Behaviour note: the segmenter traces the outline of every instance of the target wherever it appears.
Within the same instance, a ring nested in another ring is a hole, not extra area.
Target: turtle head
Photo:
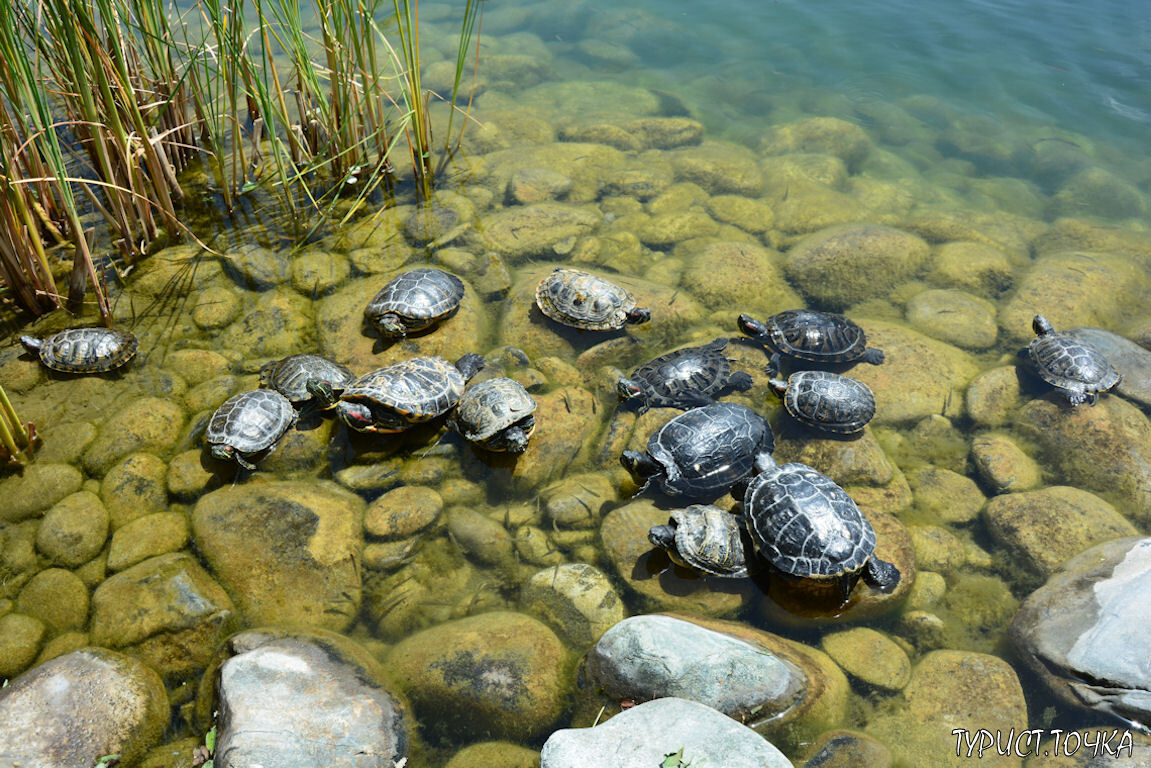
[[[523,453],[527,449],[529,434],[519,425],[513,425],[506,430],[504,434],[504,442],[506,446],[506,451],[515,454]]]
[[[327,381],[316,379],[306,381],[305,387],[317,404],[326,409],[332,407],[336,402],[338,398],[331,383]]]
[[[650,321],[651,317],[651,309],[640,307],[634,307],[625,313],[627,323],[640,324]]]
[[[358,431],[372,431],[374,420],[371,409],[364,404],[347,401],[341,401],[336,406],[338,416],[347,426]]]
[[[1034,333],[1038,336],[1043,336],[1054,333],[1054,327],[1046,317],[1038,313],[1033,320],[1032,326]]]
[[[43,341],[34,337],[26,335],[21,335],[19,340],[24,347],[29,351],[38,353],[43,344]]]
[[[663,472],[662,466],[648,455],[632,450],[625,450],[620,457],[621,465],[638,479],[649,480]]]
[[[209,446],[209,451],[212,456],[222,461],[229,462],[233,461],[236,456],[233,446],[221,444],[213,444]]]
[[[469,381],[486,366],[486,361],[484,357],[476,353],[464,353],[454,364],[464,378],[465,382]]]
[[[675,547],[675,529],[674,525],[669,523],[668,525],[662,525],[654,526],[649,530],[648,537],[649,541],[655,546],[665,550],[673,550]]]
[[[739,329],[746,335],[755,337],[767,335],[768,331],[766,324],[761,321],[754,318],[747,314],[740,314],[737,321]]]
[[[617,381],[616,386],[616,391],[620,401],[630,401],[634,399],[640,399],[644,397],[643,390],[636,381],[621,376]]]
[[[901,575],[899,569],[892,563],[879,559],[873,554],[866,563],[862,574],[863,580],[870,586],[885,594],[891,593],[898,586]]]
[[[388,337],[402,337],[406,335],[408,329],[396,313],[389,312],[373,318],[372,321],[381,334]]]
[[[779,396],[782,397],[786,391],[789,383],[785,380],[777,378],[769,379],[769,388]]]

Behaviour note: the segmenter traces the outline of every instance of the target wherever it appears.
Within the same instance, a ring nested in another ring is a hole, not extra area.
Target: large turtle
[[[1021,353],[1027,356],[1040,377],[1050,384],[1074,406],[1085,403],[1093,405],[1097,402],[1098,394],[1114,387],[1120,380],[1120,375],[1097,349],[1079,337],[1068,333],[1057,333],[1050,322],[1042,315],[1036,315],[1033,320],[1033,329],[1037,336]]]
[[[348,368],[324,357],[312,354],[298,354],[265,364],[260,370],[261,386],[278,391],[285,396],[296,406],[312,401],[322,409],[333,408],[339,396],[356,378]]]
[[[18,337],[24,347],[38,355],[42,364],[53,370],[70,373],[97,373],[111,371],[129,362],[137,353],[138,341],[134,334],[122,330],[92,327],[67,329],[41,339],[26,335]]]
[[[739,517],[712,505],[697,504],[681,509],[672,510],[667,525],[652,526],[647,537],[652,544],[665,550],[673,562],[696,571],[722,578],[742,578],[748,576],[747,554],[753,551],[749,543],[745,544],[746,533]]]
[[[832,433],[849,434],[860,432],[875,415],[876,409],[874,395],[867,385],[849,377],[827,371],[800,371],[791,374],[786,381],[774,378],[769,382],[771,389],[781,396],[785,409],[793,418],[813,428]]]
[[[901,576],[897,567],[874,556],[876,537],[874,529],[849,495],[827,476],[802,463],[788,463],[781,466],[770,460],[769,465],[751,479],[743,494],[743,516],[752,539],[760,555],[785,577],[828,583],[838,582],[843,602],[847,602],[854,584],[860,576],[871,586],[885,593],[893,592]]]
[[[617,330],[629,323],[637,324],[649,321],[651,316],[650,309],[637,307],[637,303],[632,294],[620,286],[590,273],[573,269],[557,268],[539,283],[536,292],[536,304],[544,315],[562,324],[581,329],[603,331]]]
[[[467,387],[450,420],[450,426],[471,442],[491,451],[500,452],[523,453],[536,426],[534,414],[537,406],[536,402],[521,384],[509,378],[495,377]]]
[[[228,399],[215,411],[206,429],[205,440],[213,456],[226,461],[233,460],[242,467],[251,470],[256,469],[249,457],[271,448],[276,442],[297,420],[296,410],[285,396],[273,390],[260,389],[243,392]]]
[[[774,447],[774,436],[768,423],[761,415],[742,405],[725,402],[718,402],[687,411],[673,418],[649,437],[646,454],[630,450],[624,451],[620,458],[621,464],[643,483],[643,489],[655,480],[667,494],[702,499],[714,499],[724,494],[755,469],[771,461],[770,454]]]
[[[483,367],[484,359],[479,354],[467,353],[454,364],[438,356],[411,358],[371,372],[359,378],[343,392],[336,407],[339,417],[350,427],[359,431],[381,434],[401,432],[417,424],[436,418],[455,407],[463,394],[466,383]]]
[[[640,414],[652,407],[667,407],[690,408],[709,403],[725,389],[748,390],[754,382],[747,372],[732,372],[730,362],[723,353],[730,340],[719,338],[706,345],[681,349],[662,355],[635,369],[629,377],[618,379],[617,394],[621,400],[639,402]]]
[[[404,272],[391,280],[378,292],[365,308],[365,317],[384,337],[400,337],[408,333],[425,329],[455,314],[464,294],[464,283],[457,277],[437,268],[419,268]]]
[[[867,347],[866,334],[860,326],[843,315],[806,309],[782,311],[761,322],[747,314],[741,314],[738,319],[738,325],[742,332],[765,346],[771,353],[771,369],[778,372],[781,356],[819,364],[847,363],[860,360],[875,365],[881,364],[885,357],[881,350]]]

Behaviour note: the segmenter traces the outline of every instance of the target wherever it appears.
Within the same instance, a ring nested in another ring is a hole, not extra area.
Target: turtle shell
[[[348,425],[363,431],[389,433],[402,431],[413,425],[431,420],[455,407],[463,394],[466,382],[464,376],[458,368],[446,359],[436,356],[407,359],[368,373],[353,382],[344,392],[337,407],[341,416]],[[355,409],[349,406],[362,406],[370,412],[370,422],[355,418],[352,414]]]
[[[452,427],[466,439],[493,450],[506,450],[506,442],[501,439],[508,428],[518,424],[529,438],[535,427],[534,414],[537,406],[536,402],[521,384],[509,378],[497,377],[482,381],[468,387],[460,400],[452,418]]]
[[[648,439],[647,452],[664,470],[659,482],[665,493],[698,498],[715,498],[729,491],[733,485],[752,472],[757,458],[761,453],[770,453],[774,447],[774,436],[768,423],[762,416],[746,407],[735,403],[719,402],[684,412],[671,419]]]
[[[440,269],[430,268],[419,268],[404,272],[388,282],[368,304],[365,313],[366,318],[385,335],[401,335],[407,332],[422,330],[452,315],[457,311],[465,290],[463,282],[457,277]],[[399,322],[390,326],[381,322],[387,316]]]
[[[674,551],[669,550],[669,556],[689,568],[722,578],[742,578],[748,575],[742,527],[737,516],[712,505],[692,505],[686,508],[672,511],[668,525],[674,529]],[[652,542],[658,544],[656,536],[651,535]]]
[[[716,396],[730,385],[740,389],[749,389],[753,382],[747,373],[732,373],[730,362],[723,353],[729,342],[726,338],[719,338],[706,345],[681,349],[662,355],[635,369],[629,378],[620,381],[620,393],[622,397],[630,397],[629,387],[638,387],[647,407],[689,407]]]
[[[630,292],[611,282],[590,273],[573,269],[557,268],[539,283],[536,292],[536,304],[544,315],[562,324],[581,329],[604,331],[621,329],[627,322],[643,322],[637,315],[637,302]]]
[[[820,581],[838,580],[861,571],[874,551],[876,540],[874,529],[848,494],[828,477],[805,464],[789,463],[770,468],[752,478],[744,494],[743,515],[751,537],[760,554],[783,574]]]
[[[296,421],[297,414],[290,401],[281,393],[268,389],[259,389],[240,393],[226,400],[213,414],[206,429],[205,438],[208,445],[220,445],[229,447],[242,456],[259,452],[271,447]]]
[[[784,311],[771,316],[765,322],[767,333],[756,338],[775,352],[784,356],[819,363],[840,363],[851,362],[864,357],[868,352],[866,334],[858,324],[843,315],[806,309]]]
[[[122,330],[102,328],[74,328],[59,332],[45,338],[21,337],[22,344],[36,352],[44,365],[53,370],[71,373],[96,373],[110,371],[123,365],[134,357],[138,348],[138,341],[134,334]]]
[[[1041,378],[1063,393],[1074,404],[1093,402],[1097,393],[1105,391],[1117,385],[1121,377],[1101,352],[1080,338],[1071,334],[1055,332],[1042,316],[1038,316],[1034,324],[1038,335],[1027,348],[1027,354]]]
[[[304,403],[314,397],[307,387],[309,382],[324,382],[330,385],[337,396],[357,378],[349,369],[327,358],[312,354],[297,354],[264,365],[260,370],[261,385],[279,392],[285,396],[294,404]]]
[[[811,427],[833,433],[849,434],[861,431],[874,416],[876,411],[874,395],[867,385],[854,379],[834,373],[822,371],[801,371],[789,375],[783,395],[784,407],[793,418]]]

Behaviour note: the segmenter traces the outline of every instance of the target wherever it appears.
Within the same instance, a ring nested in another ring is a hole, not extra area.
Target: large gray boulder
[[[665,764],[665,757],[679,753],[681,765],[713,765],[728,768],[791,768],[792,764],[777,748],[753,730],[700,703],[677,698],[661,698],[630,708],[595,728],[567,729],[554,732],[543,746],[539,768],[586,768],[590,766],[612,766],[616,768],[648,768]]]
[[[1010,625],[1010,635],[1024,660],[1057,696],[1072,704],[1111,713],[1142,723],[1151,722],[1151,670],[1147,663],[1147,638],[1151,633],[1151,538],[1133,537],[1103,543],[1071,558],[1024,602]]]

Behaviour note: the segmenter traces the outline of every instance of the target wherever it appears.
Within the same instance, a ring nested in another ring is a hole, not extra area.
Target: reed
[[[32,422],[22,423],[2,386],[0,386],[0,461],[9,464],[19,466],[25,465],[41,441]]]

